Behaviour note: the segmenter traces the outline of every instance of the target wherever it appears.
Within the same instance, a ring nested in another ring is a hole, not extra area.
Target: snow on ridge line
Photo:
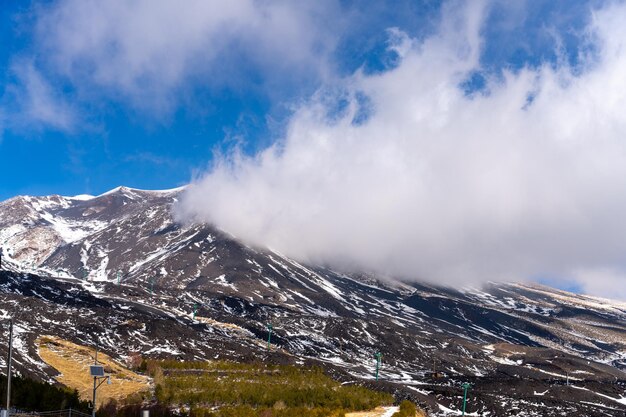
[[[189,186],[187,184],[179,187],[169,189],[153,190],[147,190],[123,186],[119,186],[96,196],[89,194],[80,194],[72,196],[66,196],[54,194],[46,195],[16,195],[0,202],[1,203],[5,203],[17,199],[29,199],[31,198],[38,199],[50,197],[58,197],[62,199],[81,201],[88,201],[100,197],[112,194],[119,191],[124,191],[124,190],[151,194],[171,194],[183,191]]]
[[[86,201],[90,200],[95,198],[95,196],[88,194],[78,194],[80,195],[70,196],[63,196],[63,198],[66,198],[71,200]]]
[[[94,198],[100,197],[108,195],[121,191],[127,191],[144,193],[161,194],[170,194],[179,192],[185,190],[189,185],[184,185],[182,186],[170,189],[154,190],[147,190],[135,188],[124,186],[118,186],[95,197]]]
[[[542,293],[562,302],[565,300],[570,303],[582,305],[589,307],[599,308],[604,310],[611,309],[626,309],[626,301],[615,300],[582,293],[575,293],[556,288],[552,288],[541,284],[533,283],[529,284],[515,283],[510,285],[520,288],[529,290],[538,293]]]

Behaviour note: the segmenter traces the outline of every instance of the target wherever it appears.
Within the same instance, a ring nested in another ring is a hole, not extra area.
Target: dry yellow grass
[[[376,409],[368,411],[346,413],[345,416],[348,417],[380,417],[389,414],[389,407],[377,407]],[[426,414],[422,410],[418,410],[416,416],[417,417],[426,417]]]
[[[89,367],[94,361],[94,349],[83,346],[52,336],[43,336],[36,339],[39,350],[39,355],[43,361],[57,370],[61,374],[55,378],[60,383],[73,389],[77,389],[82,399],[91,401],[93,389],[93,379],[89,374]],[[106,373],[111,375],[111,384],[104,383],[98,390],[97,401],[98,407],[112,398],[119,400],[125,398],[131,394],[150,389],[151,383],[149,378],[135,373],[121,365],[105,354],[98,352],[98,362],[105,367]]]
[[[376,409],[368,411],[346,413],[345,417],[378,417],[382,416],[387,412],[387,408],[385,407],[377,407]]]
[[[199,316],[195,316],[195,320],[209,324],[216,327],[219,327],[243,333],[247,333],[246,330],[239,326],[231,323],[220,322],[216,320],[210,318]]]

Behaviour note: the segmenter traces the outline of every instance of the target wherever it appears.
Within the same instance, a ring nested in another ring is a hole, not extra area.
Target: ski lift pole
[[[382,355],[380,352],[376,352],[375,356],[376,360],[376,365],[375,378],[377,382],[379,379],[379,372],[381,359]]]
[[[267,345],[269,351],[271,348],[271,336],[273,327],[271,323],[269,323],[267,324],[268,332],[268,343]]]
[[[462,411],[462,416],[465,416],[466,407],[467,397],[467,392],[470,386],[470,384],[466,382],[462,384],[462,387],[464,390],[463,404]]]

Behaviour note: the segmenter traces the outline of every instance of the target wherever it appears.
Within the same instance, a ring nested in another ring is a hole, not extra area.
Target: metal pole
[[[462,416],[466,415],[465,414],[467,397],[467,391],[469,387],[469,383],[464,383],[462,386],[464,390],[463,406],[462,411]]]
[[[94,377],[93,388],[93,393],[92,412],[92,417],[95,417],[96,415],[96,395],[97,387],[96,385],[97,381],[97,377]]]
[[[195,302],[193,309],[193,320],[195,320],[198,308],[198,304],[196,303]]]
[[[92,406],[93,404],[92,411],[92,417],[96,417],[96,402],[97,382],[97,378],[98,377],[94,376],[93,387],[93,399]],[[94,362],[94,366],[98,364],[97,355],[98,357],[98,346],[96,342],[95,353]]]
[[[375,355],[376,359],[376,371],[375,376],[377,382],[379,378],[379,374],[380,362],[382,354],[379,352],[378,351]]]
[[[9,331],[9,351],[7,365],[7,394],[6,403],[7,417],[9,416],[10,412],[11,385],[11,377],[12,355],[12,348],[13,326],[13,322],[11,318],[9,321],[10,326]]]
[[[269,323],[267,324],[268,330],[268,344],[267,346],[269,351],[271,349],[270,342],[271,344],[271,340],[272,328],[273,328],[271,323]]]

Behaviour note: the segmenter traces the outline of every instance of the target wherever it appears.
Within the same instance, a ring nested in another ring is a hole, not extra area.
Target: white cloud
[[[11,127],[19,129],[29,126],[30,128],[44,126],[58,130],[71,131],[76,125],[76,112],[64,99],[61,92],[55,90],[36,68],[31,61],[22,59],[17,61],[10,67],[16,82],[8,85],[5,94],[4,100],[12,99]]]
[[[227,83],[240,83],[248,67],[263,73],[264,83],[284,81],[292,74],[323,77],[327,70],[325,55],[334,45],[333,31],[340,23],[331,19],[337,6],[331,1],[300,3],[255,0],[223,1],[190,0],[183,3],[169,0],[110,1],[82,0],[62,0],[39,10],[37,25],[37,46],[44,57],[47,68],[67,78],[76,87],[83,98],[103,94],[130,101],[133,105],[151,110],[167,108],[184,92],[187,84],[223,87]]]
[[[489,94],[466,97],[458,86],[472,70],[479,70],[480,34],[483,7],[447,8],[440,32],[420,43],[401,36],[402,63],[395,69],[375,76],[357,73],[345,80],[343,87],[353,97],[347,113],[340,118],[328,117],[327,96],[322,91],[293,115],[284,139],[252,158],[238,153],[222,159],[188,190],[178,210],[182,218],[209,221],[253,244],[267,245],[299,259],[342,266],[356,266],[396,275],[451,284],[470,281],[524,279],[536,276],[567,276],[579,280],[584,287],[603,295],[613,295],[596,282],[593,287],[585,277],[598,281],[597,274],[580,274],[581,270],[611,270],[624,272],[626,264],[626,82],[626,30],[621,23],[626,19],[626,6],[615,5],[595,13],[589,32],[598,49],[597,60],[587,62],[576,76],[567,66],[522,70],[488,82]],[[362,95],[366,95],[373,111],[366,123],[352,123]]]
[[[626,300],[626,287],[624,284],[626,281],[626,275],[625,271],[612,268],[600,267],[593,269],[583,269],[574,271],[572,275],[575,281],[581,285],[582,292],[589,294],[597,294],[608,298]]]

